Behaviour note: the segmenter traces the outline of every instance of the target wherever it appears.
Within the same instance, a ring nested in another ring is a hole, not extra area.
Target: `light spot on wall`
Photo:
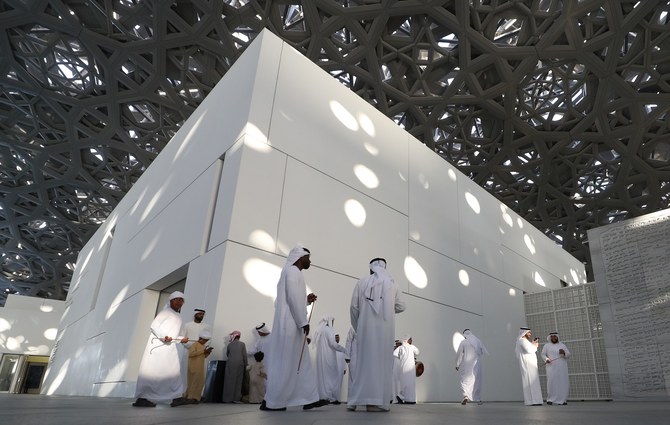
[[[361,113],[359,113],[358,117],[358,121],[362,130],[371,137],[374,137],[376,134],[376,130],[373,122],[369,117],[368,115]]]
[[[245,261],[243,265],[243,275],[248,284],[258,292],[263,295],[271,298],[274,300],[276,297],[276,288],[277,282],[281,273],[281,268],[269,262],[256,258],[252,258]]]
[[[184,138],[176,153],[172,162],[173,164],[177,162],[179,158],[187,148],[192,141],[197,140],[194,136],[198,133],[198,129],[207,114],[203,113],[200,117],[198,117],[196,121],[192,127],[188,132]]]
[[[45,330],[43,334],[46,339],[52,341],[54,341],[56,338],[58,330],[57,328],[50,328],[46,330]]]
[[[405,176],[401,173],[403,172],[399,172],[398,174],[400,179],[405,182],[407,181]]]
[[[93,254],[93,250],[89,250],[89,251],[84,261],[79,269],[78,274],[81,275],[82,275],[91,258]],[[79,283],[77,280],[77,284],[70,290],[74,290]]]
[[[524,227],[524,223],[522,219],[521,218],[517,218],[517,225],[520,229]]]
[[[449,169],[447,173],[450,180],[451,180],[454,182],[456,182],[457,178],[457,176],[454,170],[453,169]]]
[[[534,274],[533,279],[535,283],[541,286],[546,287],[546,284],[543,279],[539,272],[534,272]]]
[[[122,301],[125,297],[129,289],[127,284],[124,288],[119,291],[114,299],[111,304],[105,316],[105,320],[109,320],[119,307]]]
[[[426,190],[430,189],[430,185],[426,177],[423,173],[420,173],[418,177],[419,182],[422,187]]]
[[[345,201],[344,207],[345,213],[351,224],[357,227],[361,227],[365,224],[366,218],[366,211],[363,205],[359,201],[352,199],[348,199],[350,200]]]
[[[513,227],[513,220],[512,216],[509,212],[509,208],[505,205],[501,205],[500,208],[503,221],[510,227]]]
[[[356,119],[343,105],[336,101],[332,100],[329,103],[331,110],[336,118],[347,128],[353,131],[357,131],[359,129],[359,125]]]
[[[469,275],[467,271],[463,269],[460,269],[458,273],[458,277],[461,284],[466,287],[469,286],[470,280]]]
[[[363,145],[367,152],[374,156],[377,156],[379,153],[379,149],[375,146],[368,142],[364,142],[364,145]]]
[[[416,241],[420,241],[421,237],[421,236],[420,232],[416,231],[412,231],[411,233],[410,231],[410,238]]]
[[[272,147],[264,141],[265,135],[254,125],[250,123],[247,123],[247,129],[254,129],[251,132],[254,137],[244,137],[244,145],[249,148],[261,153],[268,153],[272,151]]]
[[[268,251],[274,251],[275,247],[275,241],[273,237],[265,231],[261,230],[254,230],[249,237],[249,241],[251,245]]]
[[[405,258],[404,265],[404,269],[405,275],[411,284],[420,289],[426,288],[427,284],[427,277],[426,273],[419,263],[413,257],[409,256]]]
[[[149,188],[148,186],[145,186],[141,193],[135,202],[133,206],[130,211],[130,215],[134,215],[137,210],[142,203],[144,199]]]
[[[153,209],[158,202],[160,198],[165,190],[166,184],[164,184],[154,195],[151,199],[147,206],[145,208],[140,218],[140,222],[143,222],[151,213]]]
[[[536,252],[535,242],[531,236],[527,234],[524,234],[524,242],[530,253],[534,255]]]
[[[5,318],[0,317],[0,332],[4,332],[10,330],[12,326],[11,325],[8,320],[4,319]]]
[[[481,210],[480,204],[475,196],[469,192],[465,192],[465,197],[466,201],[472,210],[477,214],[479,214]]]
[[[160,237],[160,233],[157,233],[147,245],[140,259],[142,261],[146,260],[151,254],[157,245]]]
[[[127,366],[127,359],[125,359],[120,361],[108,372],[103,381],[104,382],[111,383],[121,381],[123,381],[124,376]],[[98,396],[105,397],[109,395],[117,386],[112,384],[110,385],[102,385],[98,392]]]
[[[379,180],[375,173],[367,167],[361,164],[356,164],[353,170],[355,175],[362,184],[369,189],[373,189],[379,187]]]
[[[5,344],[6,348],[12,351],[17,351],[21,348],[21,344],[26,340],[23,336],[17,336],[16,338],[12,337],[8,337],[6,342]]]
[[[458,346],[459,348],[461,342],[465,339],[463,335],[459,332],[455,332],[452,336],[452,344],[454,352],[454,353],[458,352]]]
[[[572,278],[573,282],[579,284],[579,277],[577,272],[575,269],[571,268],[570,270],[570,274]]]
[[[70,361],[70,359],[67,359],[59,370],[55,378],[54,378],[46,392],[47,395],[53,395],[57,390],[60,386],[68,372]],[[46,376],[45,379],[46,382]],[[49,372],[52,373],[54,372]]]
[[[47,304],[45,303],[47,302],[42,302],[42,303],[40,306],[40,310],[43,312],[47,313],[52,312],[54,308],[53,305]]]
[[[508,292],[510,296],[516,296],[516,290],[514,288],[510,288]]]

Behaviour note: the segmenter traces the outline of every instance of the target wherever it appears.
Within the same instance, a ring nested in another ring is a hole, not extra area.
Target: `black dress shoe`
[[[550,401],[547,401],[546,403],[547,405],[551,405],[554,403]]]
[[[404,401],[398,396],[396,396],[397,402],[399,404],[404,404]]]
[[[321,407],[329,404],[330,402],[327,400],[318,400],[318,401],[311,403],[307,404],[303,406],[303,410],[309,410],[315,408]]]
[[[286,411],[286,407],[280,408],[271,408],[267,407],[266,402],[267,401],[263,400],[260,405],[259,410],[266,411]]]
[[[132,405],[132,406],[137,407],[154,407],[157,405],[156,404],[144,398],[138,398]]]
[[[337,400],[334,401],[330,403],[334,405],[339,405],[342,403]]]
[[[175,407],[184,405],[189,404],[187,400],[183,397],[179,397],[172,400],[172,401],[170,404],[171,407]]]

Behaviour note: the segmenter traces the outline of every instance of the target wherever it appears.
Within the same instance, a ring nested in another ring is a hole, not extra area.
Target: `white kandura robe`
[[[348,372],[347,399],[350,399],[350,394],[352,387],[353,376],[355,375],[356,359],[357,342],[355,330],[352,328],[350,328],[345,343],[345,362],[349,359],[347,368]]]
[[[346,375],[347,368],[347,364],[345,359],[346,351],[344,352],[336,351],[337,361],[337,365],[340,375],[339,380],[335,382],[337,383],[337,388],[335,392],[338,396],[337,400],[339,401],[341,399],[342,391],[343,380]]]
[[[181,363],[177,347],[181,338],[179,334],[183,322],[178,312],[168,306],[160,312],[151,323],[151,332],[140,364],[135,394],[135,398],[143,398],[154,401],[164,401],[182,397],[184,390],[184,382],[181,375]],[[161,340],[166,336],[173,337],[173,341],[166,343]]]
[[[397,396],[404,402],[416,402],[416,363],[415,358],[420,352],[417,347],[405,341],[403,341],[402,345],[396,348],[393,353],[394,356],[399,359],[399,373],[398,388],[396,388]]]
[[[351,324],[356,333],[355,367],[353,369],[353,381],[349,388],[347,404],[351,406],[366,405],[375,405],[389,410],[392,397],[393,348],[395,339],[395,313],[399,313],[405,310],[405,304],[400,298],[400,292],[391,276],[384,270],[380,275],[376,273],[365,277],[357,282],[352,295],[350,310]],[[373,301],[368,301],[371,286],[378,285],[374,290]]]
[[[474,347],[467,339],[463,339],[459,345],[457,352],[456,366],[460,375],[460,384],[463,397],[471,401],[475,400],[473,393],[474,391],[476,379],[474,368],[479,359],[479,358]]]
[[[551,402],[557,404],[562,404],[567,401],[569,393],[569,382],[567,360],[571,354],[566,345],[560,341],[555,344],[550,342],[544,345],[541,354],[542,360],[546,362],[547,359],[553,360],[549,364],[545,364],[547,380],[547,402]],[[564,349],[565,357],[559,354],[560,349]]]
[[[292,406],[304,405],[318,401],[318,393],[315,373],[309,352],[309,347],[305,343],[299,372],[298,367],[301,356],[304,338],[302,327],[307,324],[307,292],[302,272],[294,264],[284,266],[277,287],[274,317],[269,349],[271,353],[266,362],[266,368],[268,377],[267,382],[265,399],[267,407],[275,409]]]
[[[340,393],[343,375],[337,360],[337,352],[343,352],[346,350],[335,341],[335,334],[333,330],[330,326],[321,326],[315,341],[316,345],[316,358],[317,384],[319,399],[324,400],[335,401],[339,400]]]
[[[519,363],[521,375],[521,380],[523,389],[524,401],[525,405],[542,404],[543,400],[540,384],[537,362],[537,354],[536,356],[537,347],[525,337],[521,337],[517,339],[515,350]]]

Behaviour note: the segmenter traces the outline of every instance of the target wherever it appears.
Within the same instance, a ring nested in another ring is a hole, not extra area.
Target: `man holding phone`
[[[539,377],[536,353],[539,345],[539,338],[532,338],[532,333],[529,328],[521,327],[516,342],[515,352],[519,362],[524,399],[525,405],[532,406],[541,406],[543,401]]]

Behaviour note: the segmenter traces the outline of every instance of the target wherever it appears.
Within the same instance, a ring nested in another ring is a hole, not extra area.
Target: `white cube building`
[[[260,322],[271,324],[276,282],[289,250],[298,242],[311,249],[313,266],[304,273],[308,287],[319,296],[312,323],[328,313],[336,317],[335,329],[344,336],[349,328],[349,302],[356,280],[368,273],[368,261],[383,256],[402,293],[408,309],[396,318],[398,337],[411,333],[427,372],[417,380],[418,401],[454,401],[461,397],[454,361],[461,330],[469,328],[482,339],[491,354],[484,362],[484,400],[522,400],[514,343],[519,327],[526,324],[522,293],[559,288],[562,281],[572,285],[586,282],[585,266],[443,159],[277,37],[265,30],[248,48],[132,188],[80,254],[57,337],[57,344],[42,389],[47,394],[133,397],[140,359],[153,317],[162,306],[161,291],[183,281],[186,302],[181,315],[190,322],[194,307],[208,310],[204,321],[212,325],[215,351],[210,359],[222,358],[223,338],[233,330],[241,330],[243,341],[252,342],[251,330]]]

